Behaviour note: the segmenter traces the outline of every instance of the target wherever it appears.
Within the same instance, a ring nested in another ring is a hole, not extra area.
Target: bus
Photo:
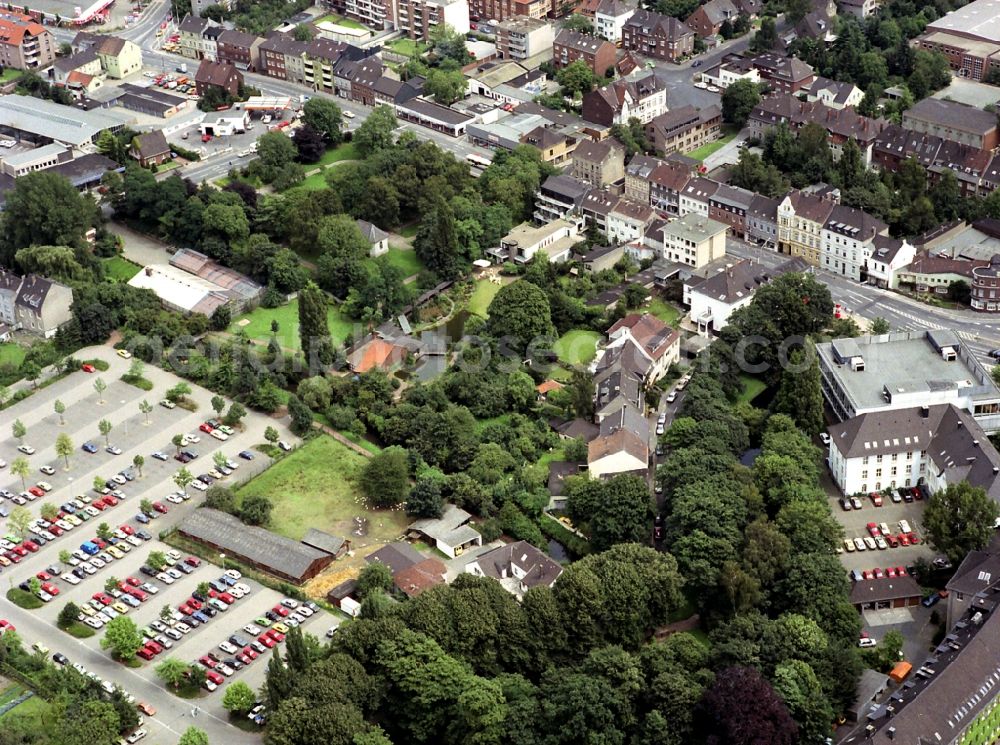
[[[484,170],[491,165],[491,160],[482,156],[475,154],[469,154],[466,159],[469,164],[473,167],[482,170]]]

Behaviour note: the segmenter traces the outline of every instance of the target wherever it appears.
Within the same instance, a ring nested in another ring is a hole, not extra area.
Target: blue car
[[[144,513],[140,513],[135,516],[136,521],[142,524],[149,524],[150,520]]]
[[[87,442],[82,445],[82,450],[88,453],[93,454],[98,452],[98,448],[93,443]]]
[[[240,458],[248,461],[252,461],[254,459],[254,455],[248,451],[242,451],[238,454]]]

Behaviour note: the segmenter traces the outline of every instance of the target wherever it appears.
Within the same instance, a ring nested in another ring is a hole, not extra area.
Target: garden
[[[278,321],[278,331],[276,335],[282,348],[299,351],[300,347],[299,332],[298,301],[293,299],[291,302],[276,308],[259,307],[250,312],[234,319],[228,330],[231,334],[241,330],[251,339],[262,344],[267,344],[272,336],[272,321]],[[342,342],[352,332],[354,324],[335,307],[329,306],[327,319],[332,339],[336,343]]]

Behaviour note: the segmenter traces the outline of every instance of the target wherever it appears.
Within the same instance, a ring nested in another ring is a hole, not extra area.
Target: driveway
[[[113,233],[121,237],[123,241],[123,253],[126,258],[142,266],[150,264],[164,264],[169,262],[170,255],[167,244],[138,232],[118,222],[109,221],[106,226]]]

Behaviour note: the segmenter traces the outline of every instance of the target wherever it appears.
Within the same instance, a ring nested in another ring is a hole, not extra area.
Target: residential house
[[[217,61],[230,64],[239,70],[254,72],[260,68],[260,55],[259,48],[265,39],[234,29],[226,29],[217,37]]]
[[[582,257],[582,262],[585,272],[592,274],[611,269],[624,257],[625,253],[624,247],[620,245],[611,245],[609,246],[595,246]]]
[[[591,91],[583,96],[582,109],[582,116],[584,120],[610,127],[614,125],[624,125],[634,118],[645,124],[667,112],[666,87],[653,73],[644,77],[632,80],[619,80]]]
[[[1000,145],[1000,132],[995,114],[981,109],[945,99],[925,98],[903,113],[902,120],[902,127],[911,131],[933,135],[980,149],[992,149]]]
[[[997,288],[1000,277],[1000,252],[991,257],[989,264],[985,266],[980,266],[973,269],[973,280],[971,284],[971,292],[970,305],[973,310],[989,312],[995,312],[1000,311],[1000,294]]]
[[[746,80],[756,84],[761,82],[760,70],[754,66],[752,58],[747,58],[735,55],[727,55],[718,65],[701,73],[701,81],[723,89],[740,80]]]
[[[79,32],[73,39],[72,46],[75,53],[91,52],[98,57],[103,71],[106,76],[113,79],[122,79],[136,73],[142,69],[143,60],[141,48],[133,42],[115,36],[85,32]],[[94,74],[89,68],[83,72]]]
[[[721,109],[715,104],[700,108],[689,105],[667,111],[646,124],[646,136],[656,150],[668,155],[675,152],[688,152],[718,139],[721,133],[722,118]]]
[[[497,55],[499,59],[521,61],[536,57],[541,54],[551,51],[554,39],[553,25],[540,18],[526,17],[522,15],[515,15],[498,24],[496,30],[496,39]]]
[[[625,168],[624,178],[625,196],[634,201],[646,204],[651,204],[650,193],[650,179],[652,172],[663,162],[655,158],[637,152]]]
[[[621,29],[621,40],[623,48],[648,57],[676,62],[693,54],[694,48],[695,31],[687,25],[675,18],[647,10],[637,10],[624,24]]]
[[[22,277],[0,267],[0,323],[9,330],[15,328],[17,321],[15,310],[18,291],[22,282]]]
[[[915,247],[907,241],[882,235],[876,235],[873,241],[873,252],[868,256],[864,272],[867,276],[866,282],[884,288],[895,289],[899,287],[899,271],[912,263],[915,255]]]
[[[349,59],[345,56],[337,60],[331,67],[335,80],[335,88],[338,96],[356,101],[368,106],[376,106],[376,86],[383,76],[384,66],[380,58],[374,54],[363,59],[355,61]]]
[[[621,473],[645,472],[648,467],[649,455],[649,423],[633,405],[627,404],[621,408],[617,414],[608,417],[600,423],[600,433],[588,445],[588,473],[593,478],[612,477]]]
[[[778,231],[777,226],[777,212],[779,201],[760,194],[755,194],[745,218],[746,236],[749,241],[772,248],[776,248]]]
[[[679,361],[679,346],[680,336],[678,332],[650,313],[628,315],[616,322],[607,332],[608,340],[607,351],[633,344],[639,355],[641,379],[646,386],[653,384],[664,376],[672,365]]]
[[[974,602],[977,598],[987,594],[994,595],[1000,582],[1000,554],[994,553],[987,549],[982,551],[977,550],[969,551],[945,586],[948,594],[946,601],[947,611],[946,623],[948,628],[953,627],[957,621],[971,609],[975,610]]]
[[[431,30],[439,26],[447,26],[463,35],[470,31],[469,5],[467,0],[395,0],[389,8],[389,16],[397,29],[412,39],[429,40]]]
[[[720,184],[719,188],[709,197],[709,218],[728,225],[733,236],[744,240],[747,235],[746,219],[756,193],[744,189],[724,184]]]
[[[864,96],[864,92],[854,84],[841,82],[822,77],[816,77],[810,85],[807,96],[807,100],[820,102],[831,108],[838,109],[858,107]]]
[[[664,226],[662,231],[663,241],[663,259],[699,269],[707,264],[723,257],[726,253],[726,237],[729,229],[726,224],[712,220],[699,214],[688,213]]]
[[[739,11],[731,0],[709,0],[704,4],[698,7],[685,21],[686,25],[692,29],[702,38],[718,35],[722,25],[726,21],[734,21],[739,15]]]
[[[69,78],[74,72],[94,78],[103,75],[103,69],[100,60],[93,49],[88,49],[63,57],[57,58],[52,66],[55,83],[65,85],[69,82]]]
[[[838,5],[840,10],[861,19],[865,19],[877,13],[880,9],[882,5],[881,0],[838,0]]]
[[[199,97],[207,95],[211,89],[225,97],[236,98],[243,83],[243,75],[235,66],[228,63],[211,61],[203,58],[195,75],[196,92]]]
[[[606,70],[615,64],[616,52],[616,46],[608,41],[567,29],[563,29],[556,37],[553,43],[553,63],[556,69],[560,69],[578,60],[582,60],[598,77],[604,77]]]
[[[656,218],[656,212],[647,204],[643,204],[622,198],[618,200],[608,213],[606,219],[605,232],[609,239],[620,244],[641,241],[642,237],[649,226]]]
[[[664,216],[680,216],[680,195],[685,192],[687,186],[693,177],[690,169],[682,165],[673,163],[659,163],[648,176],[649,200],[651,206]]]
[[[952,484],[964,482],[984,489],[992,500],[1000,499],[1000,455],[973,416],[967,411],[952,404],[938,404],[862,414],[830,427],[829,464],[832,475],[843,494],[849,495],[891,488],[925,485],[932,494]]]
[[[678,214],[683,217],[692,214],[707,218],[710,211],[710,200],[719,188],[720,184],[713,180],[701,177],[696,177],[687,181],[679,196]]]
[[[978,266],[985,266],[989,262],[979,262],[956,259],[945,256],[936,256],[921,252],[916,254],[913,261],[897,270],[897,281],[899,285],[910,287],[921,293],[933,292],[939,295],[946,295],[950,284],[956,281],[963,281],[971,286],[973,270]]]
[[[358,219],[354,221],[362,235],[370,246],[369,252],[369,256],[373,258],[386,254],[389,249],[389,234],[383,231],[373,224],[364,220]]]
[[[564,174],[557,174],[547,178],[542,184],[536,196],[535,209],[533,216],[537,222],[546,222],[566,218],[572,213],[579,212],[585,197],[592,187],[588,183]]]
[[[410,598],[415,597],[429,588],[444,584],[447,568],[444,563],[435,558],[427,558],[407,543],[393,542],[366,556],[366,563],[381,563],[386,565],[392,573],[394,586]]]
[[[644,411],[645,384],[642,375],[650,362],[633,342],[629,341],[606,350],[601,351],[595,372],[594,383],[594,420],[599,426],[606,418],[619,415],[623,407],[629,406],[639,411]]]
[[[71,320],[72,314],[70,310],[73,300],[71,289],[52,280],[35,275],[26,275],[20,283],[14,303],[14,323],[9,325],[30,334],[48,339],[54,337],[61,326]]]
[[[262,72],[269,76],[285,81],[306,85],[305,68],[305,60],[309,47],[308,43],[298,41],[286,34],[274,33],[261,43],[259,47]]]
[[[515,227],[502,239],[499,247],[488,249],[486,254],[497,263],[503,263],[509,261],[519,264],[529,263],[537,253],[543,252],[551,263],[560,263],[569,260],[573,246],[582,241],[583,237],[580,233],[580,223],[576,221],[558,219],[537,227],[529,223],[523,223]]]
[[[949,330],[930,330],[841,339],[816,345],[824,397],[837,419],[843,421],[869,413],[951,403],[970,414],[989,435],[1000,431],[1000,388],[983,365],[956,334]]]
[[[618,45],[622,43],[622,28],[636,11],[636,7],[620,0],[602,0],[594,15],[594,25],[595,33],[600,37]]]
[[[580,206],[579,212],[586,223],[602,233],[607,233],[608,227],[608,218],[611,212],[622,199],[616,192],[609,189],[591,189],[585,196]]]
[[[569,161],[578,143],[576,138],[562,133],[546,126],[539,126],[522,136],[521,143],[535,147],[539,152],[543,161],[552,165],[560,165]]]
[[[778,221],[778,248],[779,252],[801,257],[813,266],[820,266],[823,241],[823,229],[837,204],[835,201],[793,189],[779,204],[777,213]]]
[[[888,237],[888,225],[861,210],[837,204],[831,212],[824,225],[821,235],[821,265],[824,269],[850,278],[861,282],[868,259],[874,252],[874,238],[879,235]]]
[[[141,166],[145,168],[159,165],[171,159],[171,149],[162,130],[157,129],[147,133],[138,135],[133,138],[129,154],[138,161]]]
[[[29,16],[11,15],[12,16],[0,18],[0,67],[22,70],[41,70],[51,65],[56,58],[57,44],[53,34],[44,26],[32,20]]]
[[[182,56],[197,60],[206,59],[215,60],[217,56],[217,39],[224,29],[217,23],[209,19],[188,15],[178,24],[179,40],[179,51]]]
[[[533,20],[544,21],[550,12],[554,12],[557,8],[555,0],[469,0],[470,19],[489,20],[502,22],[524,18]]]
[[[615,141],[609,139],[599,142],[591,140],[583,140],[576,147],[572,156],[572,175],[579,180],[584,181],[599,189],[621,181],[625,174],[624,164],[625,152]]]
[[[697,326],[698,333],[703,336],[711,336],[727,326],[729,317],[738,309],[749,304],[760,287],[770,281],[771,276],[765,268],[753,260],[741,259],[703,277],[694,274],[683,284],[684,301],[690,308],[689,315],[691,322]]]
[[[765,53],[754,57],[751,61],[755,69],[759,72],[762,82],[766,83],[770,88],[779,93],[797,93],[802,90],[810,87],[815,79],[815,74],[811,66],[794,56],[789,57],[773,53]]]
[[[432,543],[435,548],[451,558],[455,558],[471,548],[482,545],[482,535],[470,525],[472,515],[452,504],[446,504],[439,518],[426,518],[418,519],[409,526],[408,531],[418,535]]]
[[[524,541],[515,541],[479,555],[465,567],[465,573],[496,579],[504,589],[520,599],[532,587],[552,587],[563,571],[562,566],[536,547]]]

